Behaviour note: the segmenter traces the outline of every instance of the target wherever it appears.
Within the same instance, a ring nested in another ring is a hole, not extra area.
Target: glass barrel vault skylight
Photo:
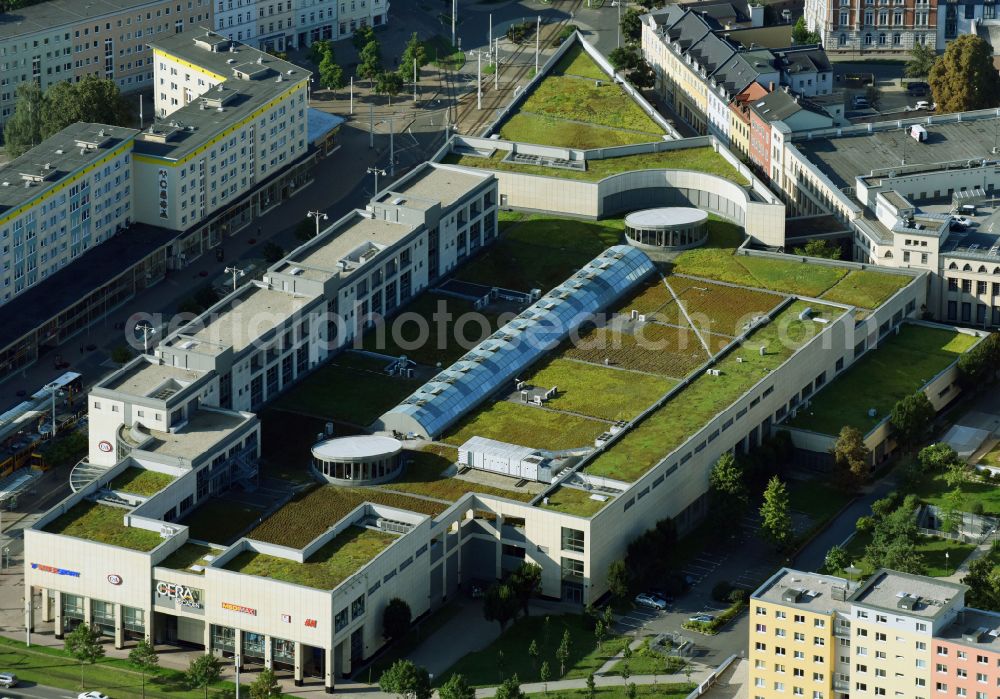
[[[436,376],[399,404],[381,416],[375,426],[379,429],[417,435],[433,439],[564,339],[583,322],[611,304],[654,271],[654,265],[642,251],[628,246],[614,246],[604,252]]]

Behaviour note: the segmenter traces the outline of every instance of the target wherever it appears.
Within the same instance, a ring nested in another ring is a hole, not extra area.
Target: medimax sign
[[[204,613],[203,596],[203,591],[186,585],[174,583],[167,581],[155,581],[154,588],[156,605],[197,613]]]

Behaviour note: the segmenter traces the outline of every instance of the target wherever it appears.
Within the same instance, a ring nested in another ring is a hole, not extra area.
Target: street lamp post
[[[621,9],[622,5],[627,0],[613,0],[613,5],[617,7],[618,11],[617,39],[617,45],[620,49],[621,45]]]
[[[226,267],[223,272],[232,274],[233,288],[234,293],[237,288],[237,278],[244,276],[244,270],[234,266],[232,267]]]
[[[452,26],[451,31],[451,42],[453,47],[457,47],[456,38],[456,30],[457,8],[457,0],[452,0],[452,13],[451,22]]]
[[[499,40],[498,36],[495,40],[496,63],[495,78],[495,89],[498,91],[499,87],[500,59],[499,58]]]
[[[477,51],[477,110],[482,110],[482,100],[481,67],[481,61],[482,53]]]
[[[235,695],[236,699],[240,699],[240,671],[241,657],[238,653],[234,655],[235,669],[235,680],[236,688]]]
[[[350,112],[349,110],[350,115],[353,115],[353,102],[354,104],[353,95],[353,75],[350,78]]]
[[[370,130],[369,149],[374,148],[374,119],[373,104],[370,104]]]
[[[328,219],[328,215],[318,210],[316,211],[311,211],[307,212],[307,217],[315,219],[316,235],[318,238],[320,231],[320,222]]]
[[[387,172],[383,169],[375,167],[367,167],[367,174],[374,174],[375,178],[375,191],[376,196],[379,190],[378,187],[378,179],[379,175],[385,176]]]
[[[51,398],[52,422],[52,437],[55,438],[57,431],[56,408],[56,397],[59,392],[59,385],[54,382],[47,385],[46,387],[49,391]]]
[[[394,177],[395,162],[394,153],[394,116],[389,116],[390,135],[390,169],[389,167],[390,175]]]
[[[156,329],[150,324],[147,322],[138,324],[135,326],[135,330],[143,332],[144,348],[144,354],[148,354],[149,351],[148,346],[148,336],[156,334]]]
[[[538,16],[536,26],[536,40],[535,63],[535,74],[538,75],[539,65],[539,56],[540,48],[539,44],[540,40],[540,16]]]

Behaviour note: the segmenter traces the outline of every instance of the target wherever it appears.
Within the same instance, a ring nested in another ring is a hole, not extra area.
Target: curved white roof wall
[[[440,373],[391,410],[382,415],[376,423],[376,428],[435,438],[474,407],[560,342],[574,329],[591,316],[611,304],[654,271],[654,265],[644,253],[630,246],[614,246],[607,250]]]

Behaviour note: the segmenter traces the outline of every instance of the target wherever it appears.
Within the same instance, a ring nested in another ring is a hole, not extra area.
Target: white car
[[[78,694],[77,699],[111,699],[106,695],[97,691],[89,691]]]
[[[917,101],[914,107],[915,110],[932,110],[932,106],[930,102],[926,100]]]
[[[665,610],[667,606],[665,601],[657,597],[644,593],[642,593],[633,598],[636,605],[658,610]]]
[[[964,216],[952,216],[951,220],[952,224],[956,225],[960,227],[964,228],[968,227],[971,223],[970,219]]]

